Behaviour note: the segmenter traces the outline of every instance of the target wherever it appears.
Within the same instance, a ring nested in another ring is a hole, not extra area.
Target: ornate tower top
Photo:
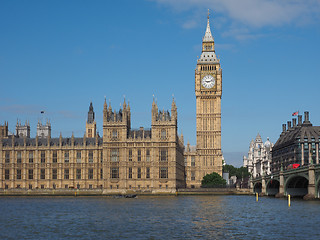
[[[209,11],[208,9],[207,25],[204,37],[203,36],[202,47],[202,53],[199,59],[198,58],[198,63],[205,64],[210,64],[219,63],[219,61],[216,56],[215,52],[214,43],[214,39],[212,35],[210,27],[209,15]]]
[[[203,42],[214,42],[214,39],[211,33],[209,18],[210,12],[209,14],[209,9],[208,9],[207,24],[207,26],[205,34],[203,38]]]
[[[94,121],[94,117],[95,119],[94,115],[95,115],[93,108],[92,102],[90,102],[89,111],[88,112],[88,116],[87,123],[93,123]]]

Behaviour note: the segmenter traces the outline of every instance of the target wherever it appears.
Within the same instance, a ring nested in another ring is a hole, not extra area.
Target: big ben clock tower
[[[220,65],[220,60],[216,57],[214,39],[211,33],[209,19],[209,14],[208,12],[207,28],[202,43],[202,52],[200,57],[197,61],[197,64],[195,72],[195,84],[196,106],[196,123],[197,143],[196,147],[197,155],[198,172],[196,175],[197,180],[201,182],[204,175],[216,172],[222,176],[222,163],[221,140],[221,107],[222,85],[222,71]]]

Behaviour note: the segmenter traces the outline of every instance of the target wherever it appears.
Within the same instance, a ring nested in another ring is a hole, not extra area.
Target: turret
[[[177,108],[173,97],[172,102],[171,109],[171,113],[173,120],[177,121]]]
[[[30,138],[30,126],[27,120],[24,125],[22,123],[21,125],[21,121],[19,122],[17,119],[16,130],[16,136],[21,138],[25,137]]]
[[[42,122],[38,121],[37,128],[37,133],[36,135],[40,138],[48,138],[46,137],[51,136],[51,126],[50,121],[47,120],[46,124],[44,125],[43,126]]]
[[[86,137],[90,138],[94,138],[96,135],[96,128],[95,115],[92,102],[90,102],[90,104],[88,114],[86,125]]]

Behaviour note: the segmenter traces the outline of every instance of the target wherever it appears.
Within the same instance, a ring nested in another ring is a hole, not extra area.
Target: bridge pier
[[[264,173],[262,176],[262,185],[261,194],[263,195],[267,195],[266,188],[266,179]]]
[[[283,169],[281,165],[281,168],[279,176],[279,193],[275,195],[277,196],[275,197],[284,197],[284,182]]]
[[[315,168],[313,164],[311,164],[310,166],[309,164],[308,175],[309,179],[308,186],[308,194],[304,196],[304,199],[307,200],[314,199],[315,197]]]

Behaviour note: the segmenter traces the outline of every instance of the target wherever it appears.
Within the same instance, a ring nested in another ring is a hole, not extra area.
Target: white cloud
[[[294,22],[298,24],[308,18],[314,17],[315,21],[319,18],[320,8],[320,0],[287,0],[283,1],[279,0],[173,0],[153,0],[162,5],[166,5],[171,7],[177,11],[182,11],[202,9],[208,8],[213,10],[215,12],[228,15],[231,20],[237,22],[254,27],[275,26],[282,25]]]

